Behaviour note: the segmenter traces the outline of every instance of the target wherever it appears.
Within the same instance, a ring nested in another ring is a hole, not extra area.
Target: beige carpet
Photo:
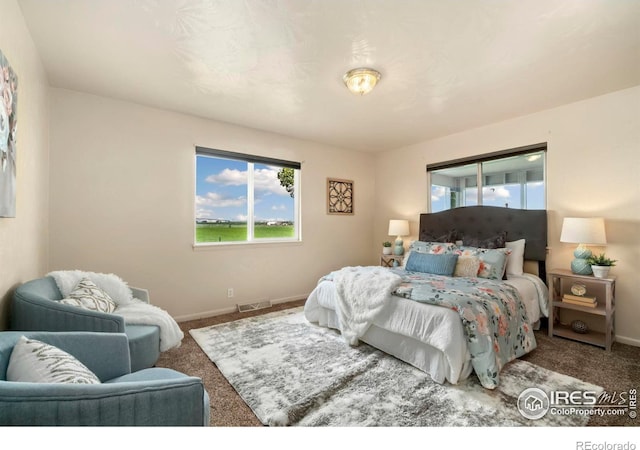
[[[549,338],[544,330],[536,333],[538,348],[522,359],[554,371],[568,375],[596,385],[603,386],[606,391],[615,391],[619,392],[640,387],[640,348],[617,343],[614,344],[612,352],[606,352],[600,348],[559,338]],[[157,365],[161,367],[168,367],[203,379],[207,390],[212,399],[211,404],[211,426],[262,426],[261,423],[207,356],[188,333],[190,329],[199,328],[302,305],[304,300],[285,304],[280,304],[268,309],[243,313],[235,313],[181,323],[185,336],[180,348],[171,350],[162,354]],[[640,419],[631,419],[627,416],[619,417],[592,417],[588,425],[640,426]]]

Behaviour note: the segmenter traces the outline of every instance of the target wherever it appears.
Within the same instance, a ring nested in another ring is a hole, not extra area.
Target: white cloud
[[[257,169],[254,170],[254,185],[257,195],[275,194],[284,196],[289,195],[285,188],[281,186],[277,176],[280,168],[271,168]],[[205,182],[219,184],[226,186],[239,186],[246,185],[248,181],[248,172],[235,169],[224,169],[222,172],[206,177]]]
[[[446,188],[442,186],[435,186],[435,189],[432,188],[432,201],[439,201],[443,195],[444,196],[446,193]]]
[[[265,193],[272,193],[278,195],[288,196],[289,194],[283,186],[281,186],[277,176],[279,169],[273,168],[268,168],[266,169],[258,169],[254,170],[254,185],[256,190]]]
[[[228,207],[238,207],[242,206],[246,204],[246,197],[226,197],[214,192],[209,192],[204,196],[196,196],[196,207],[215,207],[219,208]]]
[[[208,209],[202,208],[196,208],[196,218],[201,219],[213,219],[214,217],[213,211]]]
[[[224,169],[223,171],[217,174],[211,175],[206,178],[205,181],[211,183],[215,183],[224,185],[229,186],[234,186],[247,185],[248,175],[247,171],[242,171],[235,169]]]
[[[287,209],[287,207],[283,204],[279,204],[281,205],[273,205],[271,208],[271,210],[276,211],[286,211]]]

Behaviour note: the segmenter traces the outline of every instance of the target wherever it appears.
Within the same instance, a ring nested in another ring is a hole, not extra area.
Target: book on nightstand
[[[578,296],[570,294],[564,294],[562,301],[566,303],[582,306],[595,308],[597,306],[597,302],[596,297],[582,296]]]

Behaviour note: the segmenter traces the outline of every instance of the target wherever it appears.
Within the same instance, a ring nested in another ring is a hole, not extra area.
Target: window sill
[[[263,248],[267,248],[276,246],[280,247],[293,246],[299,246],[303,244],[302,240],[292,240],[288,241],[274,240],[264,240],[266,241],[252,242],[235,242],[213,243],[198,243],[192,245],[194,251],[198,252],[201,251],[206,251],[227,250],[233,248],[242,248],[246,249]]]

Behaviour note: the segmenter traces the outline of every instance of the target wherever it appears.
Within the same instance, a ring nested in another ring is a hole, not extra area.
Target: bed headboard
[[[484,239],[506,231],[508,242],[522,239],[526,240],[524,260],[539,261],[539,277],[546,281],[546,270],[545,266],[547,243],[547,210],[526,210],[489,206],[470,206],[455,208],[440,212],[420,215],[419,240],[429,241],[428,236],[440,236],[448,234],[452,230],[456,230],[458,234]]]

